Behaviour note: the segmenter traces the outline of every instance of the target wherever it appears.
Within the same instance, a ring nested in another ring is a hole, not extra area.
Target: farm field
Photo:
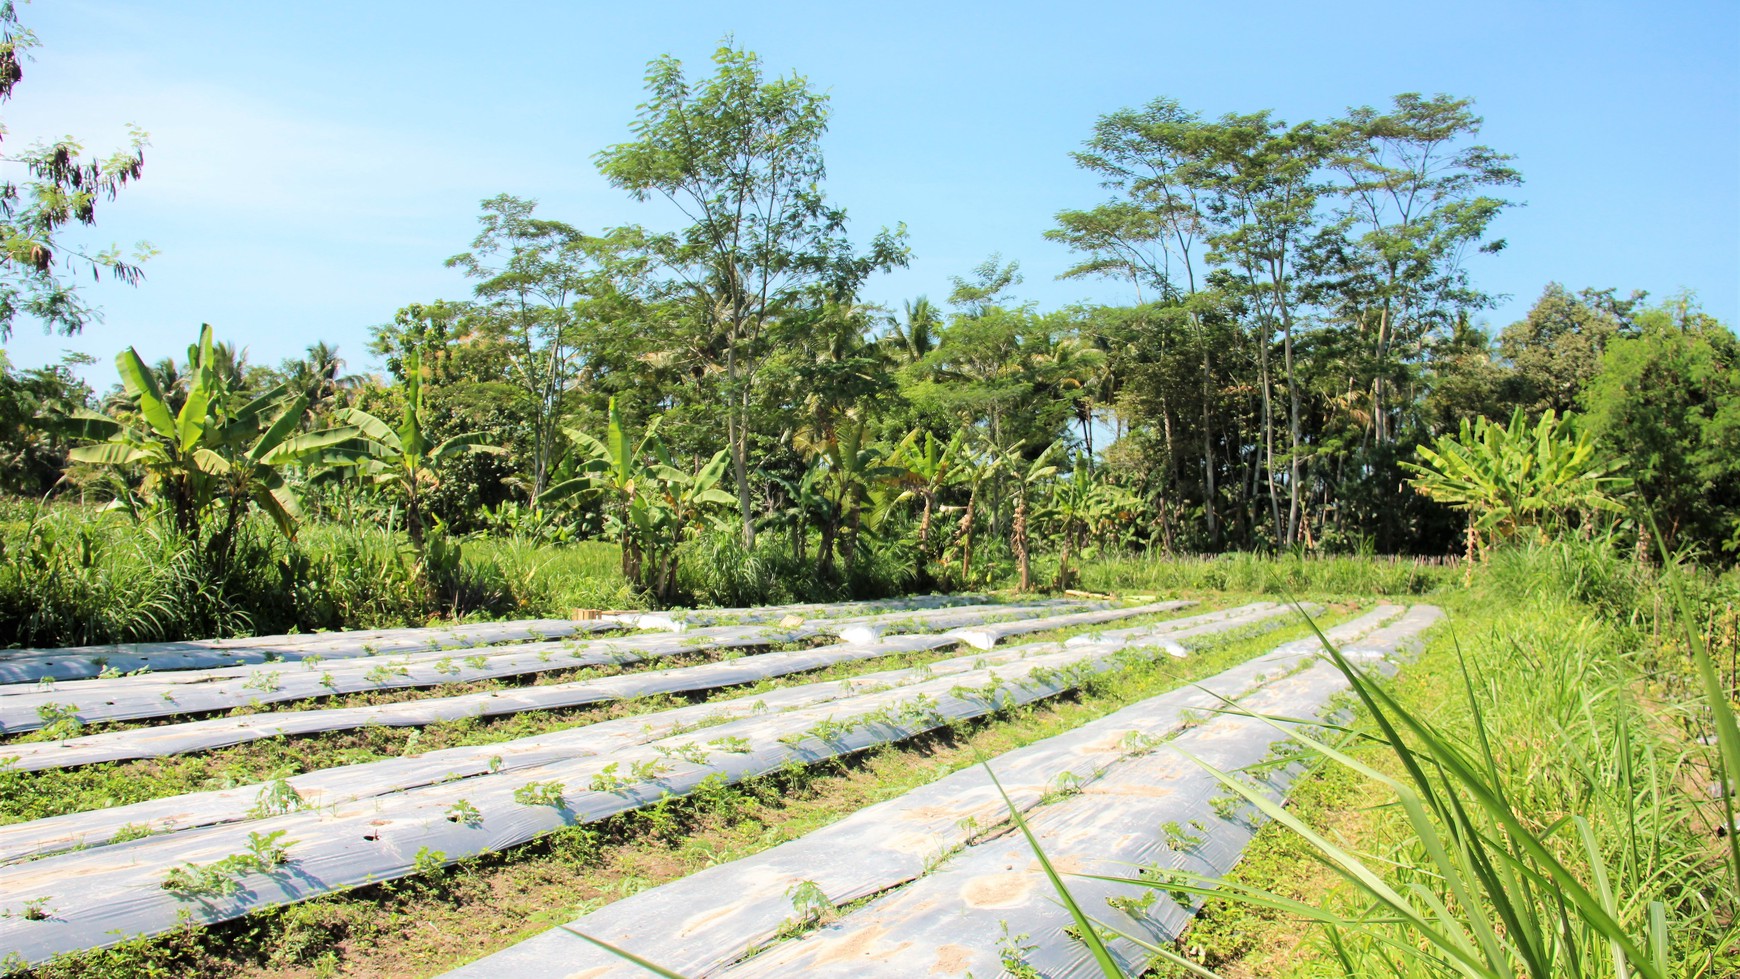
[[[577,936],[589,935],[685,975],[840,975],[1097,974],[1098,967],[1033,854],[1045,853],[1108,936],[1111,957],[1127,976],[1175,968],[1157,948],[1221,969],[1272,955],[1302,969],[1327,951],[1298,918],[1192,896],[1179,872],[1309,890],[1328,883],[1257,802],[1220,783],[1213,771],[1247,773],[1253,791],[1370,840],[1399,828],[1363,812],[1373,793],[1255,714],[1330,724],[1363,716],[1322,640],[1438,720],[1455,721],[1456,655],[1490,667],[1524,668],[1489,643],[1526,643],[1544,657],[1589,607],[1531,595],[1532,605],[1494,608],[1494,589],[1478,582],[1428,597],[1306,598],[1300,608],[1249,592],[1196,591],[1155,600],[928,598],[622,618],[611,633],[542,638],[583,623],[496,624],[467,638],[456,628],[228,641],[198,651],[232,659],[115,678],[53,680],[53,722],[40,717],[41,679],[0,686],[6,729],[0,890],[23,896],[0,922],[0,943],[35,975],[495,975],[646,974]],[[354,690],[182,712],[160,692],[356,670],[373,662],[380,696]],[[1685,820],[1715,821],[1714,800],[1690,800],[1655,814],[1664,843],[1697,848]],[[485,676],[399,673],[468,655],[519,663]],[[1565,656],[1591,656],[1622,633],[1586,617]],[[1539,717],[1506,715],[1505,739],[1539,737]],[[137,687],[160,707],[110,719]],[[20,668],[43,669],[54,657],[19,651]],[[1009,823],[1020,812],[1033,842]]]
[[[0,977],[30,979],[532,979],[820,977],[1030,979],[1710,979],[1740,977],[1740,371],[1731,162],[1740,151],[1738,5],[1395,5],[1331,15],[1301,3],[1044,5],[504,4],[452,16],[427,4],[0,4]]]

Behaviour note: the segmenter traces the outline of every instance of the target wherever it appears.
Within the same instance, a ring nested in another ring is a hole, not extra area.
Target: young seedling
[[[303,797],[286,779],[279,777],[270,782],[261,789],[257,796],[255,804],[248,813],[250,818],[264,818],[269,816],[286,814],[303,808],[305,804]]]
[[[448,821],[456,823],[472,828],[480,826],[483,821],[482,813],[471,803],[465,799],[458,799],[446,810],[446,817]]]
[[[223,897],[239,892],[241,879],[249,873],[269,873],[288,861],[287,850],[294,842],[282,842],[287,831],[279,830],[268,834],[250,833],[248,850],[232,854],[212,864],[201,865],[190,862],[172,869],[160,886],[182,898]]]
[[[1178,852],[1192,850],[1202,845],[1206,840],[1205,836],[1187,831],[1185,827],[1174,821],[1168,821],[1162,824],[1162,828],[1168,848]],[[1189,825],[1193,829],[1201,831],[1207,828],[1198,820],[1192,820]]]
[[[550,806],[556,808],[562,808],[564,804],[563,792],[564,782],[530,782],[517,788],[514,793],[515,802],[528,806]]]
[[[803,880],[787,889],[786,895],[791,901],[796,917],[787,919],[779,929],[780,936],[787,938],[797,937],[813,929],[833,913],[834,906],[819,886],[813,880]]]
[[[1040,947],[1037,943],[1031,943],[1029,933],[1010,934],[1008,921],[999,921],[1001,934],[998,944],[1000,964],[1012,979],[1042,979],[1041,974],[1027,962],[1027,955]]]
[[[422,846],[414,857],[413,864],[413,870],[418,876],[431,877],[440,875],[445,869],[447,862],[447,856],[444,851],[432,850],[426,846]]]

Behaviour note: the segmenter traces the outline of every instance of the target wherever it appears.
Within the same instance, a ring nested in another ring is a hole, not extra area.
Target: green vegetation
[[[385,374],[353,377],[327,344],[274,368],[254,364],[204,330],[185,364],[122,353],[120,389],[99,397],[62,369],[0,370],[1,482],[47,499],[16,510],[0,535],[0,604],[19,611],[6,642],[46,644],[418,622],[437,616],[555,614],[580,605],[777,602],[969,587],[1156,589],[1184,571],[1146,571],[1153,555],[1290,553],[1315,570],[1261,583],[1215,565],[1199,576],[1273,593],[1334,567],[1309,563],[1342,554],[1483,555],[1494,541],[1528,534],[1615,532],[1644,548],[1650,519],[1675,551],[1727,563],[1736,538],[1732,435],[1740,410],[1733,335],[1683,296],[1664,304],[1550,286],[1527,318],[1488,338],[1468,320],[1491,305],[1462,259],[1503,247],[1488,231],[1521,178],[1503,153],[1479,144],[1480,121],[1468,99],[1408,95],[1334,119],[1287,124],[1264,112],[1208,120],[1165,98],[1100,117],[1074,159],[1111,191],[1109,201],[1059,212],[1049,238],[1081,256],[1069,274],[1127,279],[1146,297],[1138,305],[1041,311],[1019,299],[1020,269],[995,256],[956,280],[945,308],[918,297],[894,314],[862,302],[869,277],[905,262],[905,230],[883,231],[860,249],[824,187],[828,98],[801,76],[770,76],[755,54],[726,46],[703,78],[670,57],[654,61],[632,137],[597,154],[601,174],[634,197],[678,203],[691,224],[587,234],[508,194],[483,202],[478,237],[448,262],[473,282],[470,298],[408,303],[374,337]],[[1394,581],[1354,583],[1353,593],[1415,593],[1440,575],[1397,569]],[[615,571],[577,573],[568,551],[614,542]]]
[[[1021,269],[996,254],[956,279],[945,303],[869,304],[867,283],[908,260],[904,225],[856,241],[825,185],[829,96],[728,44],[701,78],[670,56],[654,60],[628,138],[594,157],[604,180],[638,200],[674,204],[679,226],[582,231],[505,192],[482,202],[477,238],[447,263],[470,280],[469,297],[405,302],[372,337],[381,372],[353,377],[330,345],[270,367],[202,327],[182,361],[122,350],[111,389],[92,390],[68,363],[19,370],[0,353],[0,648],[295,632],[688,604],[734,606],[984,589],[1200,597],[1209,609],[1254,596],[1324,602],[1327,623],[1363,601],[1431,596],[1452,620],[1397,678],[1368,677],[1331,651],[1355,688],[1351,722],[1292,735],[1297,746],[1235,774],[1198,820],[1155,827],[1175,856],[1201,848],[1210,820],[1267,820],[1246,864],[1222,881],[1145,867],[1117,908],[1138,915],[1167,900],[1203,909],[1178,946],[1152,949],[1154,975],[1718,976],[1740,972],[1740,831],[1732,788],[1740,768],[1740,339],[1692,300],[1548,285],[1526,317],[1490,335],[1474,321],[1493,306],[1465,259],[1504,250],[1493,232],[1522,176],[1482,133],[1470,99],[1408,94],[1331,119],[1286,122],[1263,110],[1208,119],[1165,97],[1085,121],[1075,161],[1109,196],[1061,202],[1046,237],[1079,259],[1066,275],[1129,282],[1136,302],[1044,310],[1020,297]],[[477,948],[651,883],[759,849],[1006,748],[1054,733],[1309,633],[1303,623],[1265,638],[1234,633],[1179,661],[1130,661],[1062,696],[828,763],[717,786],[456,867],[424,847],[413,879],[51,964],[40,975],[336,973],[346,956],[381,974],[448,964],[404,923],[441,918]],[[744,692],[740,689],[419,727],[331,732],[166,759],[33,773],[0,769],[0,821],[20,821],[205,789],[253,786],[255,819],[306,808],[286,773],[540,733]],[[74,271],[137,281],[137,263],[68,246],[61,233],[140,175],[143,139],[102,163],[68,140],[20,156],[29,183],[0,187],[0,340],[21,313],[68,333],[94,321],[67,278]],[[224,898],[292,861],[281,831],[254,835],[247,850],[170,870],[161,887],[190,902]],[[593,775],[586,788],[638,796],[681,767],[750,751],[749,739],[728,736]],[[0,0],[0,102],[10,98],[34,39]],[[427,693],[383,688],[408,668],[383,660],[368,675],[384,689],[250,710],[408,701]],[[1246,776],[1304,759],[1315,766],[1288,807],[1257,793]],[[862,723],[907,721],[938,706],[915,700],[880,717],[819,721],[789,742],[838,741]],[[931,650],[763,682],[755,690],[935,661]],[[837,913],[819,886],[789,890],[792,938]],[[91,733],[67,704],[42,702],[38,740]],[[1089,913],[1071,904],[1071,938],[1116,973]],[[566,809],[563,782],[521,785],[519,805]],[[1028,975],[1032,938],[1004,931],[1003,967]],[[48,898],[20,895],[8,917],[52,918]],[[459,799],[445,819],[476,828],[484,813]],[[1046,802],[1084,793],[1073,775],[1051,784]],[[264,669],[244,685],[269,694],[281,675]],[[457,650],[436,672],[487,663]],[[152,825],[127,825],[112,841],[148,838]],[[1069,876],[1040,856],[1065,898]],[[523,885],[531,904],[498,910]],[[957,697],[1005,693],[998,680]],[[494,680],[442,692],[508,689]]]
[[[1276,806],[1240,773],[1220,773],[1227,799],[1214,807],[1221,818],[1237,818],[1239,809],[1259,810],[1274,821],[1260,833],[1249,860],[1225,880],[1155,868],[1126,882],[1185,901],[1206,900],[1202,917],[1174,949],[1153,949],[1159,975],[1367,975],[1592,976],[1728,975],[1740,964],[1733,895],[1740,892],[1740,849],[1732,843],[1733,803],[1694,789],[1733,767],[1735,675],[1720,676],[1703,627],[1712,610],[1732,607],[1729,588],[1674,568],[1659,576],[1617,557],[1609,541],[1560,543],[1501,551],[1467,594],[1453,597],[1452,627],[1395,681],[1372,680],[1336,657],[1354,681],[1360,709],[1349,736],[1293,731],[1291,737],[1319,762],[1291,807]],[[1190,841],[1187,828],[1168,826],[1167,840]]]

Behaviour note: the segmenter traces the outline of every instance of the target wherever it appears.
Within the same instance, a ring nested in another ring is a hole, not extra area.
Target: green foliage
[[[283,383],[254,396],[219,371],[209,324],[189,353],[193,379],[175,410],[153,372],[131,347],[115,360],[130,405],[117,418],[78,408],[65,417],[66,426],[82,438],[99,441],[69,451],[72,461],[141,473],[139,492],[168,512],[172,527],[191,541],[202,543],[207,558],[216,568],[226,568],[236,545],[236,534],[250,502],[267,514],[288,537],[294,535],[301,507],[285,476],[286,467],[316,461],[326,450],[359,434],[357,429],[343,426],[303,432],[308,406],[307,395],[292,395]],[[223,508],[222,521],[210,520],[213,510]]]
[[[1608,345],[1600,372],[1580,393],[1591,433],[1611,452],[1623,453],[1646,510],[1671,547],[1689,546],[1707,553],[1733,550],[1740,545],[1740,342],[1730,330],[1683,300],[1637,313],[1637,333],[1614,338]]]
[[[229,855],[214,863],[202,865],[190,862],[172,869],[166,876],[161,886],[183,900],[227,897],[241,891],[243,879],[250,873],[271,874],[288,861],[288,849],[295,841],[283,842],[286,831],[279,830],[266,834],[255,832],[249,833],[249,845],[246,851]]]
[[[130,125],[130,147],[102,160],[81,158],[84,149],[73,137],[64,136],[8,157],[8,162],[21,164],[29,179],[21,186],[8,178],[0,187],[0,343],[9,338],[20,313],[40,321],[46,330],[75,335],[99,315],[80,298],[74,280],[89,275],[94,281],[106,273],[116,281],[135,285],[143,275],[139,265],[152,253],[149,245],[141,242],[131,262],[116,247],[86,251],[66,233],[70,224],[92,225],[99,199],[113,200],[126,185],[141,178],[147,134]],[[34,33],[19,24],[15,2],[7,0],[0,4],[0,104],[10,100],[23,77],[22,66],[39,43]]]
[[[360,474],[377,485],[393,488],[406,505],[406,527],[414,547],[421,549],[425,543],[425,523],[421,501],[423,489],[436,482],[435,465],[467,453],[501,453],[500,447],[483,444],[480,433],[457,434],[433,445],[426,436],[423,376],[420,351],[414,347],[405,354],[404,411],[397,429],[358,407],[340,410],[338,417],[356,438],[325,457],[329,463],[356,466]]]
[[[618,571],[615,547],[597,541],[563,548],[539,548],[508,542],[477,542],[469,545],[457,571],[461,602],[430,594],[403,542],[379,527],[312,523],[292,541],[257,514],[238,528],[235,554],[226,569],[212,569],[193,546],[154,521],[136,522],[121,513],[68,505],[0,504],[0,645],[58,646],[425,624],[437,612],[526,617],[566,615],[574,607],[622,607],[637,604]]]
[[[1566,571],[1620,561],[1606,542],[1572,542],[1502,551],[1476,602],[1490,622],[1437,641],[1398,684],[1380,682],[1344,660],[1326,641],[1323,648],[1350,680],[1361,705],[1360,739],[1328,740],[1287,724],[1275,728],[1342,774],[1372,785],[1394,804],[1367,808],[1381,836],[1354,849],[1240,777],[1211,769],[1227,795],[1259,810],[1302,845],[1299,859],[1329,867],[1339,882],[1327,895],[1317,880],[1304,900],[1263,878],[1206,879],[1180,870],[1121,882],[1251,908],[1271,916],[1315,922],[1324,930],[1312,957],[1332,974],[1516,976],[1651,976],[1723,974],[1732,968],[1732,902],[1740,872],[1740,846],[1712,861],[1699,801],[1680,789],[1688,772],[1682,733],[1663,727],[1635,694],[1640,677],[1623,653],[1654,628],[1636,628],[1629,618],[1594,620],[1567,587]],[[1691,707],[1716,731],[1712,762],[1740,758],[1733,711],[1695,625],[1699,617],[1689,604],[1675,608],[1676,572],[1664,575],[1654,605],[1682,630],[1684,654],[1697,664]],[[1165,949],[1164,956],[1199,975],[1202,969]]]
[[[516,788],[514,794],[515,801],[525,806],[549,806],[560,809],[564,806],[564,785],[560,782],[534,782],[527,783]]]
[[[1623,512],[1617,497],[1631,485],[1630,479],[1612,474],[1624,464],[1600,454],[1589,431],[1579,432],[1575,416],[1559,417],[1549,408],[1532,427],[1518,407],[1507,426],[1480,416],[1472,425],[1464,418],[1459,437],[1441,436],[1432,446],[1417,449],[1423,464],[1403,463],[1403,468],[1415,474],[1411,481],[1417,492],[1469,514],[1471,529],[1484,534],[1483,542],[1512,540],[1525,533],[1543,541],[1548,535],[1570,526],[1573,516],[1580,516],[1585,526],[1596,511]]]
[[[0,490],[38,499],[46,494],[60,482],[67,460],[68,443],[65,433],[56,427],[41,424],[38,417],[66,413],[75,408],[90,406],[92,391],[74,372],[74,368],[93,361],[84,355],[66,355],[61,364],[20,371],[14,370],[4,351],[0,351]]]
[[[664,603],[676,596],[679,549],[709,512],[737,501],[719,486],[726,467],[726,450],[720,450],[691,473],[682,469],[657,434],[659,419],[654,419],[638,442],[631,441],[624,418],[614,398],[610,400],[608,436],[602,441],[577,430],[568,433],[586,456],[579,475],[551,487],[539,501],[550,502],[579,493],[597,494],[605,500],[608,530],[618,538],[622,559],[622,575]]]

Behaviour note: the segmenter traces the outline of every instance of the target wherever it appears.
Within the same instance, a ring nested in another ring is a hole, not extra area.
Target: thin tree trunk
[[[1273,411],[1271,387],[1272,383],[1269,349],[1269,327],[1264,325],[1259,347],[1260,379],[1262,390],[1261,408],[1264,443],[1264,483],[1268,495],[1273,530],[1276,538],[1284,538],[1278,496],[1275,484],[1275,465]]]

